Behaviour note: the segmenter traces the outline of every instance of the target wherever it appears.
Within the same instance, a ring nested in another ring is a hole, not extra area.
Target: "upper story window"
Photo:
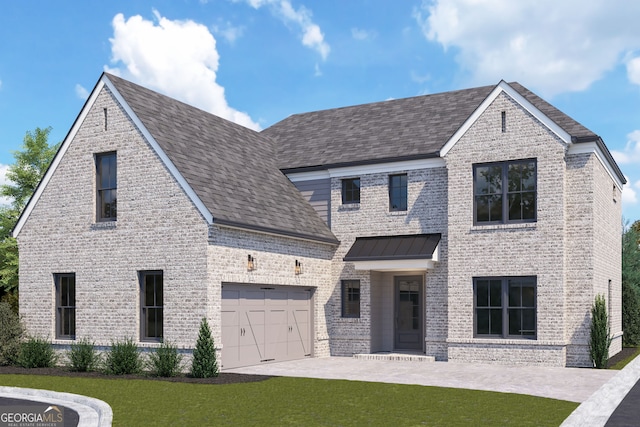
[[[407,211],[407,174],[401,174],[397,175],[389,175],[389,205],[390,211]]]
[[[495,224],[517,222],[536,222],[536,204],[537,186],[536,159],[484,164],[473,165],[474,188],[474,224]]]
[[[349,179],[342,179],[342,204],[351,204],[360,203],[360,178],[353,178]]]
[[[97,201],[97,208],[96,217],[97,221],[115,221],[117,218],[117,175],[116,152],[102,154],[96,155]]]

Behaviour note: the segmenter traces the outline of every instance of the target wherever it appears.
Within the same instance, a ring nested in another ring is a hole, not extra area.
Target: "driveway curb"
[[[60,405],[65,406],[77,412],[79,416],[79,422],[78,427],[108,427],[112,425],[113,414],[111,408],[106,402],[93,398],[76,394],[57,392],[46,390],[0,386],[0,397],[5,397]]]
[[[577,408],[571,414],[561,425],[561,427],[602,426],[606,424],[609,418],[628,393],[640,379],[640,356],[636,358],[586,400]]]

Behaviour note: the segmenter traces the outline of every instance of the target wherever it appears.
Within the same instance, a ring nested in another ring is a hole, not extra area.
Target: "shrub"
[[[594,365],[598,369],[603,369],[607,367],[609,349],[611,342],[606,303],[603,295],[598,294],[592,307],[591,312],[591,319],[590,342],[589,347],[590,351],[590,355]]]
[[[180,371],[180,363],[183,357],[178,352],[177,347],[167,342],[163,342],[160,347],[156,349],[151,353],[149,355],[148,367],[153,375],[163,377],[172,377],[177,375]]]
[[[4,302],[0,302],[0,366],[14,364],[16,363],[20,352],[20,345],[24,329],[17,314],[13,311],[8,303]]]
[[[0,301],[8,303],[14,313],[17,315],[19,314],[19,295],[17,290],[14,291],[5,293],[0,299]]]
[[[94,370],[99,366],[100,358],[95,350],[94,343],[88,339],[85,338],[72,344],[69,353],[69,369],[72,371],[85,372]]]
[[[191,373],[192,376],[198,378],[206,378],[218,376],[218,369],[216,357],[216,352],[214,342],[206,318],[203,318],[200,325],[199,334],[193,354]]]
[[[142,361],[137,347],[133,339],[128,338],[123,341],[116,342],[112,342],[111,350],[107,354],[105,361],[105,373],[112,375],[136,374],[141,372],[142,368]]]
[[[56,363],[58,358],[51,345],[48,341],[43,338],[37,337],[30,337],[27,341],[22,343],[18,360],[19,365],[25,368],[42,368],[53,367]]]

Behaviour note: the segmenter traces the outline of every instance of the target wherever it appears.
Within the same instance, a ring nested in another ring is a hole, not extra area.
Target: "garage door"
[[[306,288],[283,286],[266,286],[231,284],[223,284],[222,289],[222,368],[229,368],[309,357],[312,352],[311,291]]]

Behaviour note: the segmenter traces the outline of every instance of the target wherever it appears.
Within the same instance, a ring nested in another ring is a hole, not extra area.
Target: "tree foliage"
[[[207,320],[203,318],[200,325],[199,334],[193,356],[191,373],[192,377],[201,378],[218,377],[218,369],[215,346]]]
[[[13,152],[15,163],[9,166],[6,176],[8,183],[0,186],[0,196],[8,198],[12,203],[7,206],[0,206],[0,296],[11,301],[16,301],[18,286],[18,249],[16,240],[11,236],[11,232],[16,224],[20,214],[29,200],[50,164],[60,144],[49,145],[48,140],[51,127],[43,129],[37,128],[33,131],[27,131],[23,141],[22,150]]]
[[[591,312],[591,319],[590,342],[589,348],[590,350],[590,355],[594,365],[598,369],[605,369],[607,366],[611,341],[610,328],[608,319],[606,302],[603,295],[597,294]]]
[[[626,228],[622,241],[622,302],[623,344],[626,346],[635,346],[640,344],[640,251],[639,247],[640,235],[640,221],[636,221],[631,226]]]

